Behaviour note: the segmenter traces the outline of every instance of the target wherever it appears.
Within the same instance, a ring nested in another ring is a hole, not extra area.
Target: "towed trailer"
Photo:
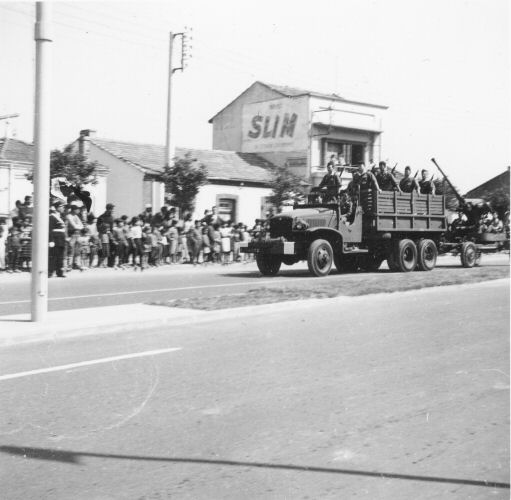
[[[282,264],[291,265],[306,259],[311,274],[319,277],[328,276],[334,264],[339,272],[377,271],[385,259],[390,269],[397,272],[428,271],[434,269],[439,254],[450,252],[459,253],[463,267],[472,267],[477,264],[481,254],[487,245],[469,240],[453,239],[448,227],[444,196],[365,190],[357,194],[354,210],[347,214],[343,213],[341,203],[316,203],[311,195],[307,203],[295,204],[293,211],[275,215],[266,221],[265,230],[250,241],[241,243],[241,252],[255,254],[257,265],[262,275],[277,275]]]

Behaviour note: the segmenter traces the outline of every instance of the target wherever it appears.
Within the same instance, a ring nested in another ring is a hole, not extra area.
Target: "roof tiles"
[[[270,182],[271,177],[270,168],[274,166],[259,155],[252,153],[239,153],[231,151],[191,149],[187,148],[176,148],[176,157],[184,157],[188,152],[193,159],[205,165],[208,171],[208,179],[264,183]],[[165,162],[165,147],[161,145],[135,143],[103,139],[94,137],[90,139],[91,143],[131,165],[142,170],[146,173],[161,173]]]

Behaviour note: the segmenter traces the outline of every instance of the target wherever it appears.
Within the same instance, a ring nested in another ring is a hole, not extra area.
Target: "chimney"
[[[79,142],[79,153],[87,158],[89,156],[90,144],[90,138],[95,137],[97,131],[90,129],[84,129],[80,131],[80,136],[78,140]]]

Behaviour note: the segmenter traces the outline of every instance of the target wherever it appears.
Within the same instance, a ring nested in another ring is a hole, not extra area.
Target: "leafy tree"
[[[196,197],[201,186],[207,183],[207,170],[205,166],[192,157],[190,153],[187,153],[184,158],[174,158],[174,163],[170,166],[167,165],[161,175],[161,180],[165,185],[166,192],[171,195],[171,204],[179,208],[181,214],[188,212],[193,212]]]
[[[97,184],[98,171],[97,173],[98,162],[94,161],[89,161],[87,157],[74,150],[71,145],[61,150],[56,149],[51,151],[50,158],[50,178],[63,177],[71,184],[78,186],[82,186],[88,184]],[[33,179],[33,171],[26,176],[31,182]]]
[[[509,211],[510,205],[510,199],[509,188],[500,187],[490,191],[485,192],[482,197],[485,201],[489,203],[492,208],[497,212],[500,218],[504,217],[505,212]]]
[[[282,209],[282,205],[287,201],[296,201],[302,198],[304,194],[304,188],[307,184],[301,178],[290,172],[286,165],[274,168],[273,173],[273,177],[270,183],[270,187],[272,188],[272,192],[268,199],[269,202],[276,208],[278,213],[280,213]]]

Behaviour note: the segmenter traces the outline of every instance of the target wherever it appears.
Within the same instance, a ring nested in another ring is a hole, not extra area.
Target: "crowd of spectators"
[[[84,207],[71,203],[63,206],[58,215],[65,225],[64,271],[78,270],[82,271],[92,268],[105,268],[142,270],[152,267],[190,263],[194,265],[220,264],[225,265],[235,262],[248,262],[253,256],[240,252],[240,242],[249,240],[254,232],[260,231],[260,220],[250,229],[244,224],[224,220],[218,215],[216,207],[206,210],[201,220],[193,220],[191,213],[179,218],[175,209],[166,205],[154,214],[151,206],[147,204],[144,211],[136,216],[116,216],[114,204],[106,204],[104,213],[97,217]],[[24,203],[16,202],[16,206],[7,219],[0,219],[0,270],[10,272],[31,271],[32,198],[27,196]],[[52,206],[51,213],[56,214],[56,209]]]

